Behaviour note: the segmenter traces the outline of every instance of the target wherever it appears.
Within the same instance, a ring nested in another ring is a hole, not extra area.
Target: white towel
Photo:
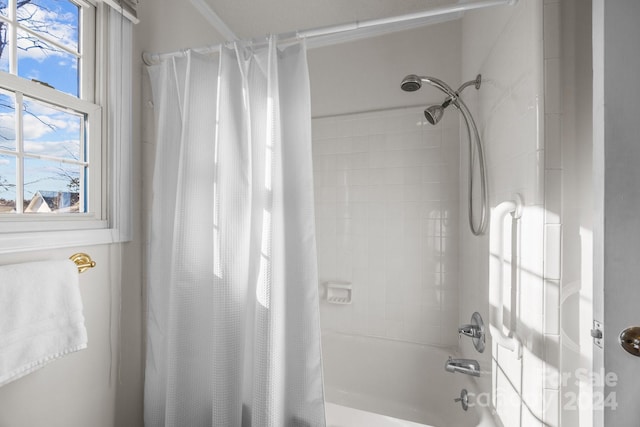
[[[82,309],[82,303],[78,285],[78,268],[71,260],[38,262],[0,266],[0,386],[26,375],[67,354],[87,347],[87,336]]]

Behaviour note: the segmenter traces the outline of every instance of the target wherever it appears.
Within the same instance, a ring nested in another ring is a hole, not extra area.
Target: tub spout
[[[446,371],[455,373],[456,372],[474,376],[480,376],[480,368],[479,364],[476,360],[466,359],[452,359],[450,356],[445,364],[445,369]]]

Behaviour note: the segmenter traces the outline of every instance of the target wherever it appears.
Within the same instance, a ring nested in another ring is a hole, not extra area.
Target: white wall
[[[0,264],[67,258],[75,252],[87,252],[97,263],[97,267],[79,276],[89,340],[88,349],[68,356],[0,389],[0,426],[21,427],[44,425],[74,427],[97,426],[111,427],[115,425],[125,427],[142,426],[141,415],[142,370],[141,361],[142,338],[141,329],[141,281],[142,273],[140,204],[141,192],[140,150],[139,138],[134,138],[132,187],[133,197],[133,242],[117,245],[106,245],[12,254],[0,256]],[[134,135],[139,136],[139,120],[134,119]],[[119,328],[121,311],[126,327]],[[133,105],[140,105],[138,96]]]
[[[56,427],[83,427],[87,426],[106,427],[114,426],[118,363],[118,309],[120,278],[120,249],[118,245],[103,245],[81,248],[71,248],[0,256],[0,264],[7,264],[50,259],[64,259],[76,252],[87,252],[96,262],[98,266],[80,275],[80,287],[88,336],[88,348],[66,356],[49,364],[37,371],[0,388],[0,426],[15,427],[49,426]]]
[[[544,268],[559,264],[559,259],[552,263],[543,257],[545,240],[550,241],[550,233],[559,232],[559,225],[546,225],[544,181],[544,112],[554,110],[553,98],[545,99],[543,80],[543,2],[538,0],[519,2],[513,7],[497,7],[465,14],[463,21],[463,75],[483,74],[482,88],[465,96],[476,119],[487,151],[490,203],[491,208],[519,193],[523,196],[525,208],[519,226],[519,262],[517,272],[518,283],[516,307],[509,307],[508,314],[515,310],[518,317],[516,331],[523,341],[523,356],[520,361],[510,352],[491,343],[484,354],[477,353],[468,339],[460,340],[460,349],[464,356],[479,359],[482,369],[492,371],[493,379],[486,375],[478,380],[479,389],[487,393],[495,386],[497,412],[504,426],[541,426],[543,421],[555,426],[557,414],[547,411],[543,401],[545,345],[545,285],[549,286],[548,278],[559,279],[556,272]],[[488,234],[479,238],[470,233],[467,223],[466,187],[462,186],[460,207],[461,239],[460,322],[468,322],[474,311],[479,311],[487,323],[491,308],[488,303],[490,258]],[[466,183],[467,169],[462,167],[460,183]],[[467,154],[463,149],[463,166]]]
[[[407,74],[434,75],[457,87],[460,82],[460,25],[458,21],[309,51],[313,119],[313,145],[318,255],[320,282],[335,281],[351,282],[353,289],[353,303],[349,305],[330,304],[322,297],[321,312],[323,330],[388,338],[441,346],[456,345],[458,308],[457,242],[458,116],[456,110],[449,109],[442,123],[434,128],[425,121],[422,111],[431,102],[442,102],[444,95],[428,86],[415,93],[402,92],[400,82]],[[321,298],[327,290],[321,285]]]

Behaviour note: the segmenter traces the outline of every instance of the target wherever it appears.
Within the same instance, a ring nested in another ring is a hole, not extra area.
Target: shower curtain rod
[[[433,18],[488,7],[504,5],[514,5],[519,0],[485,0],[468,3],[462,3],[393,17],[373,19],[348,23],[283,33],[277,35],[279,42],[283,44],[291,43],[303,39],[311,39],[325,37],[362,30],[380,28],[381,33],[383,27],[401,23],[409,23],[429,18]],[[156,64],[165,59],[182,56],[189,50],[199,53],[205,54],[218,52],[223,43],[213,46],[189,49],[166,53],[155,53],[143,52],[143,61],[148,65]],[[266,44],[263,40],[253,42],[253,47]]]

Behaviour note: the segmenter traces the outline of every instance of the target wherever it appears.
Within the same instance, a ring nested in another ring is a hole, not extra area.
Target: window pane
[[[9,0],[0,0],[0,15],[7,17],[9,16],[8,12]]]
[[[23,118],[24,152],[30,154],[43,155],[72,160],[83,161],[81,148],[81,144],[84,139],[82,133],[82,124],[85,118],[81,115],[61,110],[53,106],[24,97],[24,104]]]
[[[18,1],[16,14],[19,25],[27,28],[39,34],[49,38],[77,52],[78,50],[78,41],[79,27],[78,22],[79,12],[79,7],[67,0],[33,0],[28,2]]]
[[[9,31],[8,30],[9,25],[1,20],[0,23],[0,71],[6,72],[10,72],[10,48],[11,44],[8,38]]]
[[[56,89],[75,96],[79,96],[79,87],[78,58],[62,50],[40,38],[32,35],[24,31],[18,31],[18,76],[30,79],[34,79],[42,81],[52,86]]]
[[[15,212],[16,194],[16,163],[15,165],[16,158],[12,156],[0,155],[0,214]]]
[[[80,195],[83,190],[81,179],[83,175],[81,166],[30,158],[24,158],[25,182],[24,187],[25,213],[75,213],[85,211],[80,206]]]
[[[0,149],[10,150],[14,151],[16,149],[15,138],[15,105],[14,96],[0,91]]]

